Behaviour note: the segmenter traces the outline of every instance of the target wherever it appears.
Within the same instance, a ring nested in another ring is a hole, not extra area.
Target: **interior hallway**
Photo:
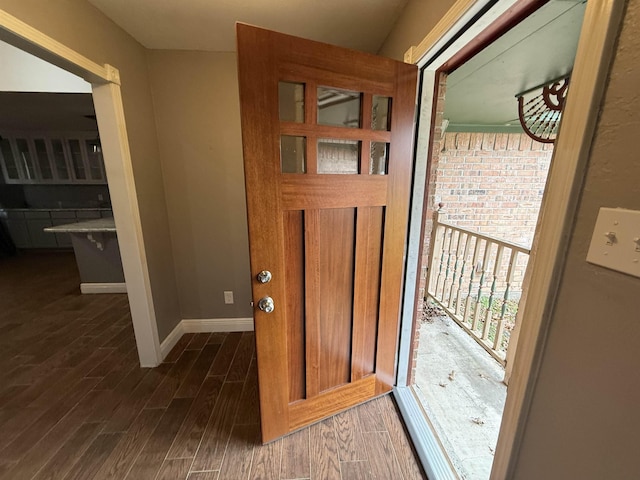
[[[185,334],[161,366],[154,369],[139,368],[126,295],[80,295],[79,278],[72,253],[40,253],[0,260],[0,432],[0,479],[168,479],[212,480],[233,479],[352,479],[411,480],[424,478],[391,398],[387,395],[265,446],[259,444],[259,426],[253,333]]]

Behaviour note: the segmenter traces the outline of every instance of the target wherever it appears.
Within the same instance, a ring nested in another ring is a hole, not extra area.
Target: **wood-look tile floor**
[[[260,445],[253,333],[191,334],[183,336],[162,365],[154,369],[139,368],[126,295],[80,295],[79,280],[72,253],[49,253],[0,260],[0,479],[135,479],[189,480],[258,479],[388,479],[424,479],[390,396],[379,398],[267,445]]]

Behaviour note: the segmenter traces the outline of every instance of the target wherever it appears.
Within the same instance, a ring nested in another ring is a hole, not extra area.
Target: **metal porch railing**
[[[514,328],[523,279],[530,253],[528,248],[455,226],[441,221],[441,212],[435,212],[428,268],[428,278],[426,298],[431,298],[445,310],[450,317],[499,362],[504,366],[511,332]]]

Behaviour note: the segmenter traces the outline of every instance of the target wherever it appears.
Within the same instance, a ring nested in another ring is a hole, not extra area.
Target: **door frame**
[[[80,77],[92,84],[92,93],[103,151],[108,184],[118,235],[118,239],[140,363],[142,367],[153,367],[158,365],[162,360],[146,254],[131,160],[121,93],[119,71],[111,65],[100,65],[94,62],[0,9],[0,40]]]
[[[618,33],[624,13],[624,2],[608,0],[601,2],[588,2],[582,28],[572,75],[574,79],[555,149],[530,259],[529,287],[526,305],[522,312],[519,343],[509,387],[491,475],[492,479],[513,478],[542,359],[548,330],[570,237],[570,232],[587,166],[592,140]],[[432,129],[435,84],[438,69],[473,41],[491,23],[514,7],[517,0],[458,0],[418,46],[412,46],[405,54],[405,62],[417,64],[421,70],[419,89],[419,121],[415,151],[414,182],[408,244],[397,385],[394,393],[420,457],[430,478],[457,478],[432,432],[407,384],[418,279],[418,256],[421,240],[422,220],[425,207],[427,161]]]

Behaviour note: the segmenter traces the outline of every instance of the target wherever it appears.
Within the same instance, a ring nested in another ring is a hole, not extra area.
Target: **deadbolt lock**
[[[271,272],[267,270],[264,270],[257,274],[257,279],[260,283],[264,284],[270,282],[272,278],[272,276]]]

